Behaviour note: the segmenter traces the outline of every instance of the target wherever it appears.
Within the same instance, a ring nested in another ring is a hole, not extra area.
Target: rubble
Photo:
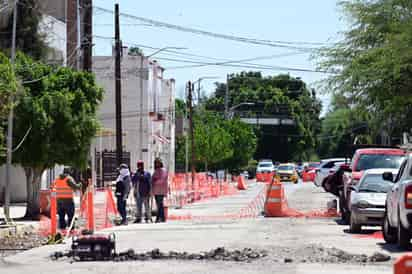
[[[32,226],[27,226],[16,232],[14,231],[10,231],[1,237],[0,238],[0,257],[4,257],[16,254],[23,251],[44,245],[47,242],[47,238],[40,235],[37,232]]]
[[[116,253],[112,260],[116,262],[129,261],[164,260],[202,260],[225,261],[250,262],[268,256],[267,251],[263,250],[257,250],[249,248],[245,248],[241,250],[236,249],[232,251],[228,250],[223,247],[218,247],[207,252],[193,253],[181,252],[175,251],[163,252],[158,249],[154,249],[150,251],[142,253],[138,253],[131,249],[117,254]],[[64,253],[60,252],[55,252],[49,256],[53,261],[63,257],[72,257],[71,252]]]

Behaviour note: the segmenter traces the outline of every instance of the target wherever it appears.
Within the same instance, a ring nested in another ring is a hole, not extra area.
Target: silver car
[[[387,193],[393,185],[392,182],[384,181],[381,174],[389,172],[395,174],[397,173],[397,169],[371,169],[365,171],[359,182],[356,186],[352,186],[350,205],[350,232],[357,233],[361,231],[362,225],[374,226],[378,226],[382,225],[385,212],[385,205]]]

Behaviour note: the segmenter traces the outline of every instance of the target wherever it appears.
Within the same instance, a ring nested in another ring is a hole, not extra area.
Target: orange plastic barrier
[[[303,217],[311,218],[332,217],[338,217],[339,215],[336,209],[319,210],[315,210],[307,212],[302,212],[298,210],[289,207],[287,201],[283,186],[277,179],[274,179],[269,186],[265,203],[265,217],[296,217],[294,218]]]
[[[282,217],[283,215],[282,207],[284,203],[284,194],[283,187],[281,182],[277,180],[273,180],[269,187],[267,191],[267,197],[265,203],[265,216],[268,217]]]
[[[409,254],[404,255],[396,260],[394,264],[394,274],[411,274],[412,272],[412,255],[411,253]]]
[[[239,190],[247,190],[247,185],[244,180],[243,176],[238,176],[238,184],[237,186]]]

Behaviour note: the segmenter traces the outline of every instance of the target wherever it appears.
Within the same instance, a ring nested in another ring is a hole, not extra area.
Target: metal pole
[[[76,5],[76,14],[77,32],[77,40],[76,47],[77,51],[76,56],[76,69],[79,70],[80,70],[81,66],[82,53],[81,46],[81,29],[80,10],[80,0],[77,0]]]
[[[194,88],[192,83],[189,81],[188,85],[189,85],[188,97],[189,113],[189,123],[191,142],[191,181],[193,190],[194,190],[195,176],[195,158],[196,160],[195,151],[194,128],[193,117],[193,110],[192,93]]]
[[[116,112],[116,153],[117,165],[119,166],[122,162],[123,147],[122,144],[122,119],[121,96],[121,45],[120,36],[119,13],[119,4],[115,4],[115,92],[116,96],[115,100]]]
[[[144,94],[143,90],[144,86],[144,81],[143,77],[145,73],[144,68],[144,55],[142,54],[140,58],[139,84],[140,84],[140,108],[138,112],[139,118],[139,142],[138,140],[139,148],[139,160],[143,160],[143,114],[144,116],[143,107],[144,107],[143,100]]]
[[[10,221],[10,192],[11,176],[12,154],[12,150],[13,142],[12,144],[13,130],[13,115],[14,117],[13,109],[14,97],[12,93],[9,100],[10,108],[8,119],[7,142],[7,149],[6,172],[5,193],[4,208],[4,212],[6,221]],[[18,0],[16,0],[14,4],[13,15],[12,37],[11,58],[11,63],[13,72],[14,74],[14,68],[16,48],[16,38],[17,14],[17,10]]]
[[[84,18],[84,41],[82,42],[83,48],[83,70],[90,72],[92,71],[92,39],[92,31],[93,33],[92,26],[93,22],[92,21],[93,8],[92,7],[92,0],[83,0]]]
[[[201,79],[202,81],[201,77],[198,82],[198,88],[197,92],[198,98],[198,105],[200,105],[201,101]]]
[[[227,74],[227,79],[225,95],[224,102],[224,114],[226,120],[228,118],[228,114],[229,98],[229,74]]]

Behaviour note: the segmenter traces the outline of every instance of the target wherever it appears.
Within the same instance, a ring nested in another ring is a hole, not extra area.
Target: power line
[[[239,60],[221,59],[217,58],[177,52],[178,51],[173,51],[173,53],[177,53],[181,55],[196,56],[217,60],[219,60],[222,62],[204,62],[191,59],[177,59],[173,58],[157,57],[156,59],[175,62],[188,63],[193,65],[180,66],[164,68],[168,70],[181,69],[201,67],[210,66],[221,66],[254,69],[285,71],[312,72],[319,73],[332,73],[327,71],[302,68],[296,68],[277,66],[271,66],[259,64],[245,62],[245,61],[270,59],[282,57],[290,56],[298,54],[302,54],[304,52],[293,52],[274,55],[257,57]],[[101,36],[95,35],[94,37],[99,39],[112,40],[112,37]],[[157,49],[159,48],[141,45],[139,47],[145,47],[153,49]],[[139,46],[138,44],[129,43],[133,45]],[[236,64],[246,64],[244,65],[234,65]],[[125,44],[129,44],[128,42],[125,42]],[[169,52],[166,49],[165,52]]]
[[[127,18],[131,19],[136,20],[150,24],[156,27],[166,28],[189,33],[217,38],[234,41],[251,44],[257,45],[261,45],[280,48],[284,48],[302,51],[312,51],[320,49],[313,47],[291,46],[294,45],[308,45],[321,44],[314,42],[305,42],[281,41],[263,40],[238,36],[224,34],[192,28],[168,23],[124,13],[120,13],[121,16]],[[93,9],[108,13],[113,14],[113,11],[111,10],[96,6],[95,5]]]

